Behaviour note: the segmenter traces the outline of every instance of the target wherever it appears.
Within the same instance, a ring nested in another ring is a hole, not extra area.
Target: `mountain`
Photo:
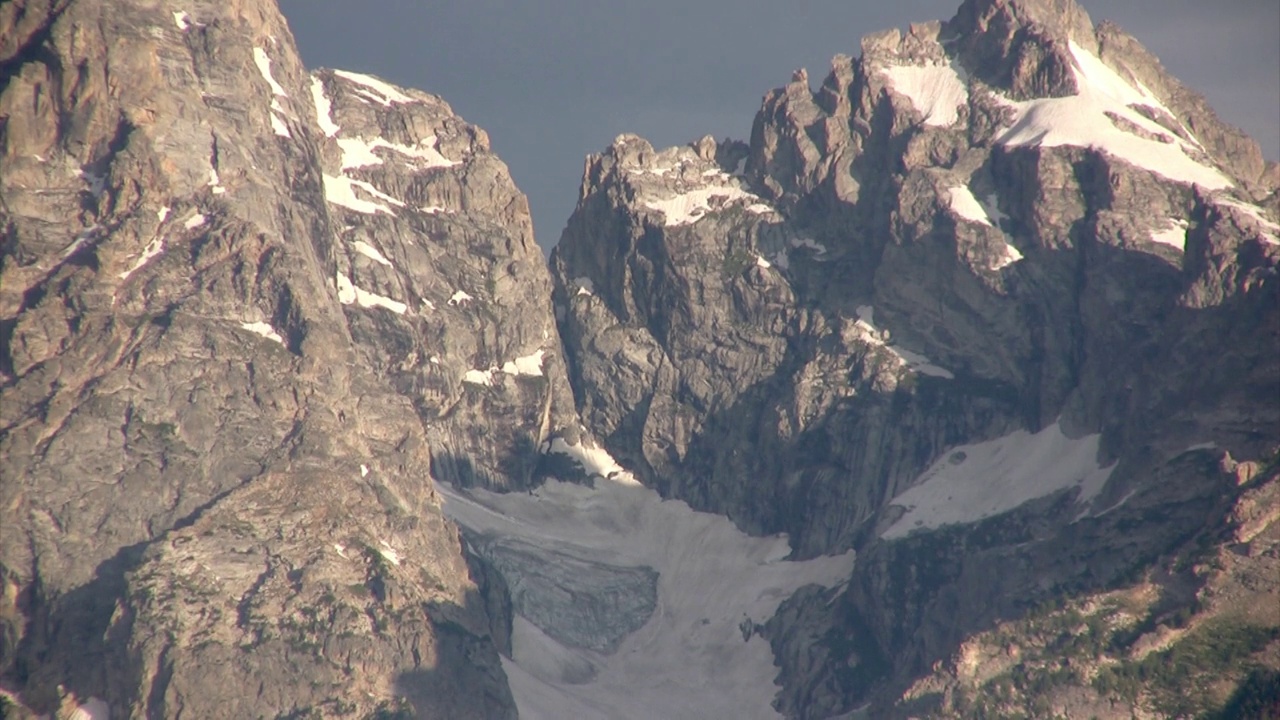
[[[516,715],[498,657],[506,632],[485,607],[502,599],[471,580],[456,528],[444,519],[429,477],[520,488],[528,484],[543,436],[576,414],[564,374],[543,256],[533,240],[527,204],[480,129],[461,120],[442,99],[351,72],[303,69],[284,19],[272,3],[202,4],[74,1],[9,3],[1,11],[1,168],[0,338],[1,576],[0,665],[4,687],[34,714],[101,703],[117,717],[373,716],[411,704],[422,717],[493,718]]]
[[[966,0],[953,19],[865,37],[858,59],[839,55],[816,91],[804,71],[765,96],[749,142],[705,139],[663,151],[630,134],[588,159],[578,204],[548,264],[533,240],[527,203],[481,130],[458,117],[443,99],[354,72],[305,69],[273,2],[206,3],[16,0],[0,14],[0,692],[0,717],[623,717],[1265,717],[1280,685],[1280,169],[1117,26],[1094,23],[1072,0]]]
[[[816,91],[803,71],[765,97],[749,142],[703,140],[661,152],[635,136],[623,136],[588,162],[578,206],[551,258],[572,383],[583,418],[619,462],[665,495],[728,517],[750,534],[788,533],[797,559],[856,550],[848,588],[796,595],[764,628],[782,667],[779,709],[788,717],[944,717],[1129,717],[1133,706],[1155,714],[1215,707],[1241,685],[1280,671],[1277,452],[1280,448],[1277,169],[1118,27],[1097,25],[1072,1],[968,1],[951,19],[865,37],[860,58],[838,57]],[[1236,639],[1218,663],[1187,661],[1226,629]],[[1150,668],[1182,662],[1173,679]]]

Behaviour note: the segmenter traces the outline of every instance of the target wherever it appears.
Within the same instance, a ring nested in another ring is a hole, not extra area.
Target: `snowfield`
[[[1065,435],[1056,422],[1033,435],[1022,429],[990,441],[958,446],[948,451],[923,473],[913,486],[893,499],[890,504],[905,509],[906,513],[880,535],[882,539],[891,540],[905,537],[914,530],[934,529],[947,525],[971,523],[1012,510],[1029,501],[1071,488],[1080,488],[1076,503],[1085,503],[1101,492],[1115,466],[1100,467],[1097,460],[1101,435],[1096,434],[1074,439]]]
[[[791,552],[785,537],[754,538],[741,533],[726,517],[693,511],[683,502],[662,500],[655,492],[640,485],[601,451],[599,456],[577,452],[597,470],[612,471],[614,479],[598,478],[594,488],[554,481],[531,493],[496,494],[478,490],[463,492],[438,484],[446,514],[475,535],[518,542],[526,551],[543,552],[549,565],[570,557],[576,572],[616,576],[621,570],[657,572],[657,600],[648,616],[635,616],[629,626],[640,628],[623,637],[612,654],[563,643],[551,637],[570,635],[553,626],[541,627],[522,615],[514,618],[513,657],[503,661],[521,717],[526,720],[561,720],[565,718],[616,718],[620,720],[735,718],[747,720],[779,717],[771,705],[778,689],[773,682],[778,672],[768,642],[752,633],[745,639],[742,627],[767,621],[784,600],[804,585],[815,583],[830,587],[846,581],[852,570],[854,554],[795,562],[783,560]],[[609,585],[603,581],[574,583],[574,588]],[[557,599],[538,598],[544,605]]]
[[[882,68],[879,72],[888,79],[889,84],[895,92],[908,98],[913,106],[923,117],[924,124],[941,127],[948,127],[955,124],[959,118],[958,107],[967,105],[969,96],[965,73],[954,64],[918,66],[908,65]]]
[[[1167,129],[1135,110],[1132,106],[1144,106],[1173,117],[1167,108],[1141,83],[1130,82],[1085,49],[1073,42],[1068,45],[1074,61],[1073,70],[1079,91],[1077,95],[1020,102],[1004,99],[1004,103],[1016,111],[1016,121],[997,141],[1003,145],[1048,147],[1065,146],[1092,147],[1155,174],[1180,183],[1199,185],[1210,190],[1231,187],[1233,182],[1215,168],[1202,163],[1193,156],[1201,149],[1197,141],[1177,138]],[[1113,117],[1157,138],[1151,139],[1121,128],[1113,121]]]

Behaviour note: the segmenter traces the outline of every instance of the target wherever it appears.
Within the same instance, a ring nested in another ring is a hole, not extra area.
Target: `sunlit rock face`
[[[94,699],[113,716],[345,716],[402,711],[430,717],[513,717],[515,710],[490,629],[498,626],[467,570],[456,529],[442,517],[430,474],[462,482],[524,487],[533,475],[540,441],[574,413],[549,302],[549,278],[531,231],[526,203],[480,129],[461,120],[441,98],[353,72],[303,69],[285,21],[272,2],[200,4],[77,1],[9,4],[0,12],[4,157],[0,159],[0,448],[1,546],[0,685],[35,714]],[[474,369],[493,372],[483,387],[464,380]]]
[[[1258,603],[1275,606],[1275,582],[1202,606],[1184,591],[1263,571],[1274,527],[1242,566],[1214,576],[1192,573],[1187,556],[1224,545],[1243,497],[1272,481],[1280,428],[1276,263],[1280,252],[1275,166],[1118,27],[1094,23],[1072,1],[966,2],[951,21],[917,24],[864,38],[859,58],[840,56],[817,88],[804,73],[766,95],[748,143],[707,139],[664,151],[626,134],[588,160],[579,204],[552,256],[557,314],[581,417],[619,464],[664,495],[728,517],[753,535],[786,532],[799,558],[856,550],[860,558],[843,593],[799,593],[766,628],[783,671],[776,709],[786,716],[822,718],[862,708],[871,717],[971,714],[974,698],[992,698],[989,711],[1112,715],[1138,701],[1088,678],[1111,659],[1129,663],[1136,636],[1170,632],[1160,604],[1143,604],[1132,638],[1107,629],[1111,656],[1080,658],[1080,677],[1051,676],[1056,656],[1015,621],[1035,622],[1037,607],[1098,608],[1101,595],[1154,573],[1157,594],[1207,623]],[[1038,691],[993,664],[966,675],[964,654],[1014,636]],[[1266,643],[1240,650],[1212,703],[1224,703]],[[1156,713],[1168,691],[1152,686],[1139,702]],[[1249,627],[1276,628],[1280,617],[1249,614]],[[1000,700],[1002,683],[1025,690]]]
[[[459,118],[442,98],[351,71],[303,69],[284,21],[269,0],[210,3],[68,1],[0,6],[0,377],[0,715],[90,717],[756,718],[1050,716],[1117,718],[1250,712],[1277,683],[1280,395],[1280,221],[1275,166],[1118,27],[1097,25],[1071,0],[969,0],[952,19],[870,35],[815,88],[804,71],[765,97],[749,138],[660,149],[627,134],[587,160],[580,201],[548,263],[533,240],[527,204],[482,130]]]

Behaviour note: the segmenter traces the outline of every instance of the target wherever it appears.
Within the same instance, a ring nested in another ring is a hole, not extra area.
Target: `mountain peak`
[[[1065,40],[1070,39],[1081,42],[1093,35],[1093,24],[1087,12],[1073,0],[965,0],[949,24],[952,29],[964,33],[996,28],[1015,30],[1037,27]]]

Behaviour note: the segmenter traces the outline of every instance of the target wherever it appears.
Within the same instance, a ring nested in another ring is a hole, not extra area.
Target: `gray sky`
[[[950,18],[961,0],[654,0],[643,3],[602,0],[445,0],[280,0],[308,67],[331,67],[366,72],[443,96],[463,118],[484,128],[531,203],[537,237],[544,249],[554,245],[575,203],[585,155],[601,150],[620,132],[635,132],[662,148],[708,135],[746,139],[763,93],[788,81],[794,68],[808,67],[812,82],[820,82],[836,53],[856,55],[862,34],[915,21]],[[1176,77],[1206,95],[1221,116],[1259,140],[1269,160],[1280,158],[1280,1],[1266,0],[1082,0],[1094,21],[1113,19],[1155,53]]]

